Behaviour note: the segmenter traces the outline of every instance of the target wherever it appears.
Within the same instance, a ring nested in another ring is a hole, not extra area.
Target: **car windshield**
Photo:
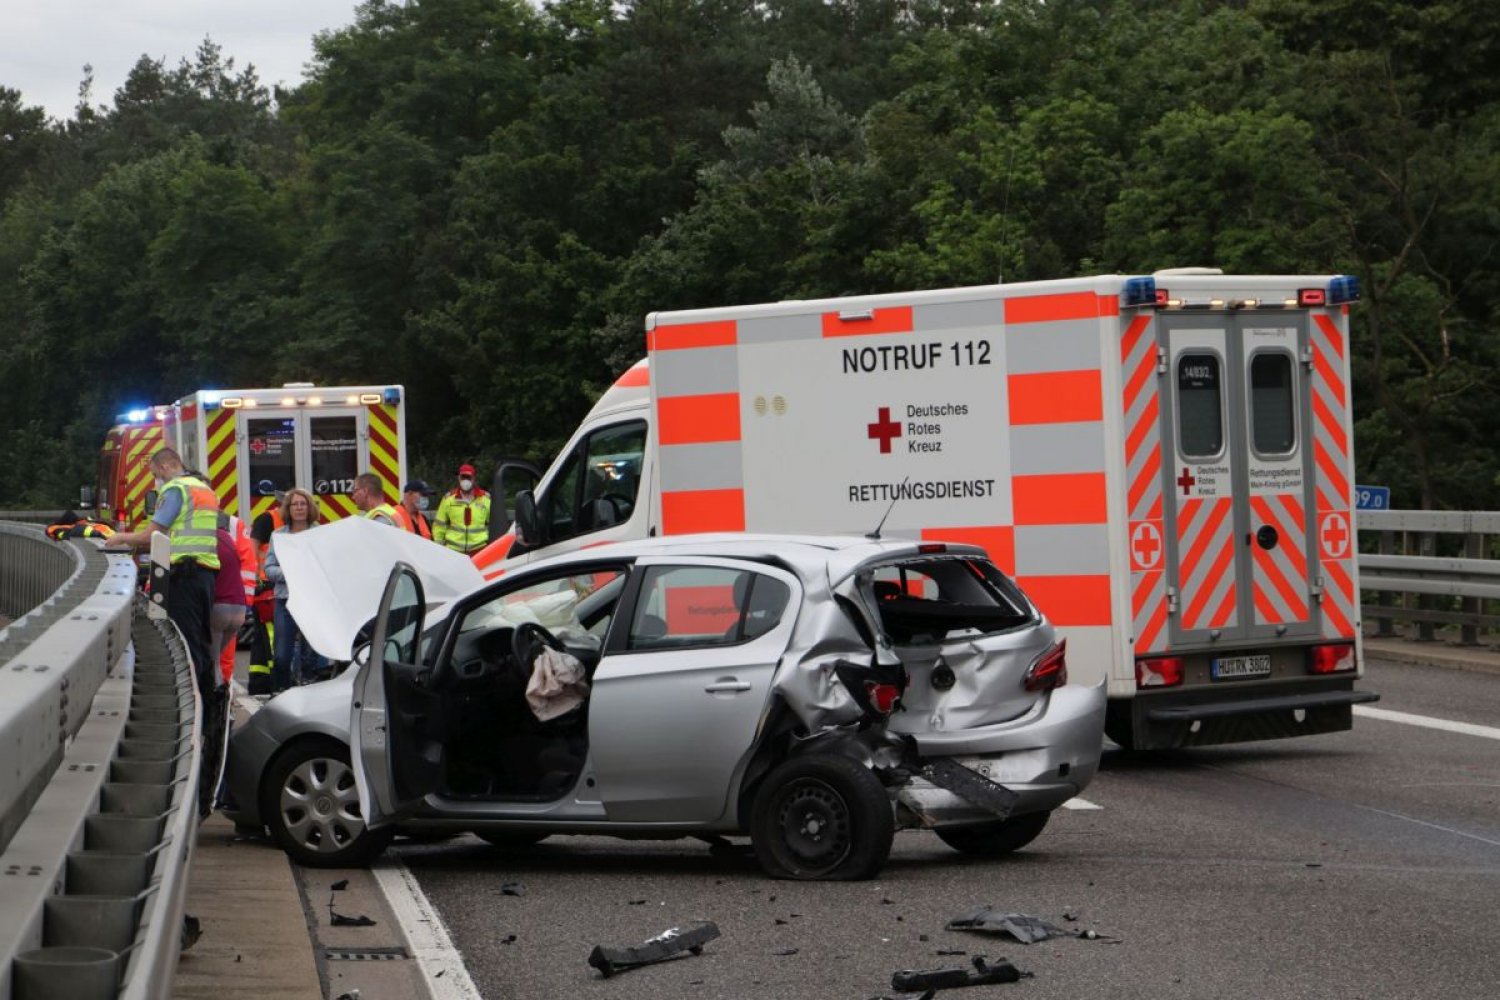
[[[860,576],[861,589],[869,596],[887,635],[898,645],[936,642],[958,637],[988,634],[1027,625],[1034,620],[1027,603],[1013,583],[988,560],[958,555],[912,559],[876,567]]]

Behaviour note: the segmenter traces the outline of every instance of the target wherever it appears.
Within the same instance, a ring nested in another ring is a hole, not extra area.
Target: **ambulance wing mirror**
[[[515,496],[515,527],[519,541],[530,547],[535,547],[543,543],[538,521],[536,503],[531,490],[523,490]]]
[[[502,458],[499,462],[493,479],[491,492],[494,499],[491,505],[488,529],[489,538],[493,540],[505,534],[517,518],[517,499],[520,493],[533,490],[542,474],[532,463],[518,459]]]
[[[156,509],[158,498],[158,492],[154,489],[150,489],[146,491],[144,498],[144,512],[148,517],[154,513]]]
[[[95,492],[93,487],[85,485],[80,490],[80,496],[79,505],[80,509],[87,509],[94,507],[95,497]]]

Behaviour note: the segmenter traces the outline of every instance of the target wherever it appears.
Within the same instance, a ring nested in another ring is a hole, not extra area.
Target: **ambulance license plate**
[[[1244,678],[1249,677],[1269,676],[1271,672],[1271,659],[1269,655],[1250,655],[1246,656],[1217,658],[1212,661],[1212,675],[1215,680]]]

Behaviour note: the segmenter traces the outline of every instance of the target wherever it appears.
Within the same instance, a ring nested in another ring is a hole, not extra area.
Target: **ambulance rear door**
[[[353,513],[356,509],[351,497],[354,479],[369,464],[367,410],[359,405],[316,408],[260,406],[238,410],[241,429],[238,439],[239,482],[246,495],[242,515],[252,520],[276,503],[276,494],[298,485],[317,496],[323,520],[335,520]],[[387,497],[401,485],[385,474]],[[211,441],[210,454],[216,452]]]
[[[1258,645],[1282,636],[1313,636],[1318,633],[1317,604],[1310,585],[1309,558],[1314,558],[1310,372],[1307,312],[1293,309],[1228,311],[1208,309],[1159,312],[1158,341],[1164,359],[1162,425],[1165,503],[1165,553],[1173,613],[1169,617],[1173,648]],[[1214,659],[1214,679],[1270,675],[1269,656],[1241,655]]]

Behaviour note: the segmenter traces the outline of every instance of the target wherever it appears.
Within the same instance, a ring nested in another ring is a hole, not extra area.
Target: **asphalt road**
[[[779,883],[762,877],[749,857],[715,857],[697,841],[631,842],[602,838],[555,838],[524,854],[505,855],[472,838],[398,849],[444,922],[485,998],[695,998],[856,1000],[889,994],[892,971],[963,964],[973,955],[1004,956],[1034,976],[1015,984],[943,993],[961,998],[1384,998],[1500,996],[1500,740],[1359,717],[1351,734],[1153,755],[1110,754],[1086,796],[1099,810],[1062,810],[1032,847],[1000,862],[967,860],[925,833],[900,833],[891,862],[878,881],[848,884]],[[1363,687],[1382,693],[1380,708],[1500,728],[1500,676],[1371,662]],[[723,933],[703,954],[603,979],[584,961],[595,944],[631,944],[697,919],[714,919]],[[1026,946],[1004,939],[944,930],[945,922],[981,903],[1035,916],[1069,928],[1096,930],[1101,939],[1063,938]],[[524,896],[502,895],[503,883],[524,884]]]

